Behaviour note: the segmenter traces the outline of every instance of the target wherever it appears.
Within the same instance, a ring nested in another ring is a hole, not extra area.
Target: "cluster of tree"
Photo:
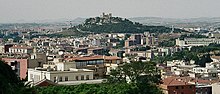
[[[178,60],[187,60],[185,61],[193,60],[197,62],[198,60],[199,62],[199,57],[196,55],[198,54],[187,50],[182,50],[184,51],[180,51],[173,54],[172,55],[162,56],[155,57],[152,61],[159,63],[163,63],[167,61]]]
[[[147,31],[151,33],[166,33],[171,32],[171,28],[170,28],[163,26],[149,26],[143,25],[139,23],[135,22],[133,22],[127,19],[123,19],[118,17],[111,17],[109,22],[102,22],[102,18],[98,17],[94,18],[90,18],[85,20],[84,24],[82,24],[75,26],[71,29],[76,30],[88,31],[96,33],[128,33],[142,33]],[[176,28],[174,32],[184,32],[184,30],[177,29]]]
[[[136,51],[146,51],[151,49],[151,47],[149,46],[143,46],[141,47],[137,47],[133,50]]]
[[[0,61],[0,80],[1,78],[0,83],[0,93],[3,94],[25,94],[32,93],[32,92],[31,88],[28,88],[28,87],[24,85],[24,82],[20,80],[10,66],[6,64],[2,61]]]
[[[185,34],[183,35],[182,36],[181,34],[180,39],[189,38],[207,38],[207,36],[199,34]]]
[[[205,67],[205,64],[213,61],[212,60],[210,57],[209,51],[210,52],[218,50],[219,52],[220,48],[219,49],[220,45],[220,44],[211,44],[207,46],[195,46],[190,49],[191,50],[185,49],[184,50],[174,53],[174,54],[162,57],[161,56],[157,57],[156,56],[153,60],[154,62],[163,63],[167,61],[176,60],[184,60],[188,61],[190,60],[194,60],[196,64],[201,66],[204,67]],[[198,54],[199,54],[203,55],[199,57]]]
[[[195,62],[196,64],[202,67],[205,67],[207,62],[208,63],[209,63],[213,61],[210,56],[210,54],[206,54],[202,56],[199,61]]]
[[[120,44],[118,44],[114,47],[112,48],[118,49],[123,48],[125,43],[125,40],[120,40],[119,43]]]
[[[13,42],[18,42],[22,39],[17,32],[13,33],[9,33],[8,35],[3,35],[5,34],[0,33],[0,38],[3,38],[4,41],[6,41],[10,38],[11,38],[15,41]]]
[[[108,83],[113,83],[117,84],[118,83],[128,83],[133,84],[137,87],[139,91],[136,93],[141,94],[160,94],[162,93],[160,89],[156,86],[157,84],[161,83],[161,78],[159,73],[156,67],[155,68],[155,63],[151,62],[133,62],[131,63],[127,63],[122,66],[119,67],[111,71],[110,76],[108,79]]]
[[[162,47],[171,47],[175,46],[175,39],[169,39],[171,40],[166,40],[159,43],[159,46]]]
[[[133,94],[137,92],[138,92],[138,90],[137,86],[136,86],[132,84],[123,83],[117,84],[106,84],[102,83],[104,84],[84,84],[72,86],[56,86],[40,87],[35,87],[35,89],[38,94]]]
[[[206,53],[217,50],[220,50],[219,46],[220,48],[220,44],[210,44],[207,46],[196,46],[191,48],[191,52],[200,53]]]

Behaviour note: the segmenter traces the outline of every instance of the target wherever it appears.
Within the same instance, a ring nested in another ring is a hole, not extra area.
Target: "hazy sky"
[[[109,12],[114,13],[112,14],[116,16],[127,17],[159,17],[180,18],[184,18],[207,17],[220,17],[220,0],[0,0],[0,23],[5,22],[15,22],[20,20],[30,21],[48,19],[53,19],[68,18],[73,19],[79,17],[88,17],[99,16],[103,12]]]

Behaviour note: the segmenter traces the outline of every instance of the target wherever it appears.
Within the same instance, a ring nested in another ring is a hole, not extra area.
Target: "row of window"
[[[176,89],[184,89],[184,86],[176,86]],[[190,90],[192,87],[193,86],[189,86]]]
[[[20,49],[11,49],[11,52],[23,52],[24,53],[28,51],[21,49]]]
[[[58,80],[59,80],[59,82],[65,81],[69,81],[69,80],[68,76],[65,76],[63,81],[63,77],[61,75]],[[86,75],[86,78],[84,78],[84,75],[81,75],[81,80],[89,80],[89,75]],[[75,76],[75,79],[78,80],[79,80],[79,76]],[[54,77],[54,82],[58,81],[57,80],[57,77]]]

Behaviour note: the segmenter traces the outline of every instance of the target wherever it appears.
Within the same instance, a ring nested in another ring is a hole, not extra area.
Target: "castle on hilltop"
[[[108,19],[112,17],[112,13],[106,14],[103,12],[101,16],[103,18]]]

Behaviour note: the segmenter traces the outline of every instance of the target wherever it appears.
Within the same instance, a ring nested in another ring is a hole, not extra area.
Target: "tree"
[[[126,83],[111,84],[107,84],[101,83],[103,84],[83,84],[72,86],[56,86],[40,87],[35,87],[35,88],[38,92],[36,93],[41,94],[131,94],[138,93],[138,89],[135,85]]]
[[[130,82],[135,83],[142,82],[138,80],[143,79],[142,77],[146,77],[151,78],[146,80],[147,83],[156,83],[160,81],[160,78],[157,78],[158,73],[159,74],[155,66],[155,63],[151,62],[133,62],[131,63],[127,63],[122,66],[119,67],[114,70],[111,70],[110,77],[110,78],[115,80],[112,82],[120,82],[126,80],[126,77],[129,78]],[[154,79],[158,80],[156,81],[152,80]],[[108,80],[111,81],[113,80]],[[128,82],[127,80],[126,82]]]
[[[128,83],[128,82],[137,86],[140,94],[161,94],[161,93],[160,89],[155,85],[158,84],[159,84],[161,80],[161,78],[158,71],[157,70],[156,66],[155,68],[155,63],[151,62],[133,62],[131,63],[127,63],[122,66],[119,67],[111,71],[110,75],[111,75],[108,79],[108,83]]]
[[[205,67],[207,62],[208,63],[209,63],[213,61],[210,57],[210,54],[205,54],[207,55],[203,55],[201,58],[197,63],[197,65],[200,65],[201,67]]]
[[[24,94],[31,93],[32,91],[31,89],[26,87],[24,84],[17,76],[10,66],[6,64],[2,61],[0,61],[0,80],[1,78],[0,83],[0,93],[3,94]]]

